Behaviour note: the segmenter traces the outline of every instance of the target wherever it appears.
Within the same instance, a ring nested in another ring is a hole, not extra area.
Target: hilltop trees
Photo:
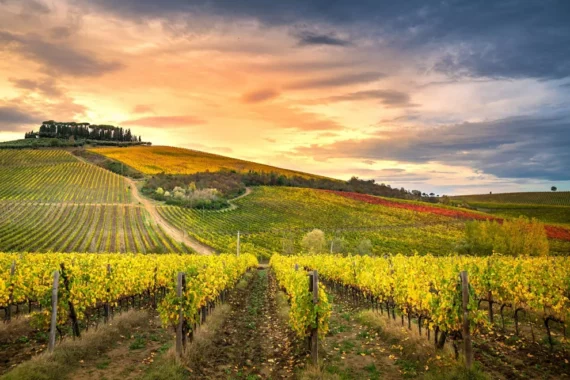
[[[25,138],[33,138],[40,137],[66,139],[84,139],[133,143],[142,143],[142,137],[133,135],[130,129],[125,129],[111,125],[91,125],[90,123],[60,122],[51,120],[44,121],[40,127],[38,132],[32,132],[25,133]]]
[[[551,191],[555,192],[556,190],[557,192],[557,187],[556,186],[552,186],[551,189]]]

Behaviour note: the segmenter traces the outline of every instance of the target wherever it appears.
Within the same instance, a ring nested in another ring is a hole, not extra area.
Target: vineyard
[[[384,207],[346,199],[324,191],[292,188],[262,187],[255,189],[251,195],[235,201],[237,208],[225,211],[212,212],[168,206],[158,207],[158,211],[168,222],[204,243],[222,251],[235,244],[237,231],[241,233],[243,249],[249,249],[254,253],[269,257],[272,252],[296,252],[300,250],[299,244],[302,236],[313,228],[318,228],[326,232],[328,239],[337,241],[334,251],[354,252],[363,239],[369,239],[372,243],[374,254],[417,251],[421,253],[435,252],[442,255],[453,252],[456,243],[462,234],[462,221],[444,216],[417,212],[412,210]]]
[[[67,152],[59,150],[0,150],[0,165],[2,169],[0,173],[0,200],[31,201],[43,203],[129,203],[131,200],[128,186],[122,177],[100,168],[79,161]]]
[[[553,343],[551,331],[552,324],[557,323],[564,327],[570,317],[570,292],[559,284],[570,284],[570,259],[563,257],[553,258],[495,257],[491,258],[414,256],[409,257],[398,255],[386,258],[354,257],[342,257],[329,255],[289,257],[292,262],[305,267],[318,270],[321,276],[337,284],[359,290],[364,300],[368,298],[380,308],[384,307],[387,313],[396,309],[411,322],[412,318],[416,319],[420,332],[422,327],[442,332],[451,337],[459,337],[462,327],[462,316],[459,273],[464,270],[469,274],[471,322],[474,328],[483,327],[494,322],[493,309],[489,305],[499,306],[502,325],[504,329],[504,318],[507,313],[513,316],[517,335],[523,315],[532,315],[533,323],[538,326],[546,325],[549,344]],[[485,302],[486,310],[479,309],[480,302]]]
[[[67,205],[53,204],[41,204],[17,202],[0,202],[0,251],[27,252],[46,252],[50,251],[69,252],[92,252],[175,253],[190,252],[190,249],[173,240],[158,226],[150,218],[148,214],[143,208],[132,205],[115,205],[71,204]],[[42,231],[40,236],[32,231]]]
[[[570,192],[566,191],[558,192],[554,192],[531,192],[513,193],[491,194],[465,195],[451,197],[452,199],[464,201],[469,203],[474,202],[505,203],[520,204],[549,205],[570,206]]]
[[[5,319],[10,317],[13,305],[27,305],[35,324],[45,329],[49,326],[54,278],[54,272],[58,272],[62,279],[58,299],[57,325],[62,326],[71,321],[74,335],[80,336],[79,325],[86,325],[99,309],[117,306],[123,300],[136,298],[140,302],[145,296],[147,302],[157,302],[160,315],[165,324],[176,326],[181,315],[191,323],[196,323],[201,308],[215,301],[222,291],[231,288],[248,269],[257,266],[257,261],[253,256],[245,255],[238,257],[227,255],[214,256],[172,255],[70,254],[1,254],[0,255],[0,308],[4,309]],[[181,272],[186,273],[186,293],[181,297],[175,294],[177,275]]]
[[[232,158],[209,153],[174,147],[156,146],[151,147],[134,147],[127,150],[120,148],[99,148],[89,149],[91,151],[122,162],[131,167],[145,174],[156,174],[160,173],[175,174],[190,174],[207,171],[214,172],[224,170],[234,170],[240,172],[254,171],[261,172],[273,172],[289,176],[296,175],[308,178],[320,178],[320,176],[299,172]]]

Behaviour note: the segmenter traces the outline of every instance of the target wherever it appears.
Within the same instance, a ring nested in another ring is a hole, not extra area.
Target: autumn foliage
[[[495,221],[499,223],[503,223],[503,219],[488,215],[463,210],[440,207],[428,205],[423,205],[412,203],[393,201],[378,197],[365,194],[353,193],[349,192],[333,191],[323,190],[331,193],[348,198],[372,204],[376,204],[388,207],[407,209],[413,211],[424,213],[430,213],[455,218],[473,220],[484,220]],[[562,240],[570,241],[570,230],[560,226],[544,225],[548,238]]]

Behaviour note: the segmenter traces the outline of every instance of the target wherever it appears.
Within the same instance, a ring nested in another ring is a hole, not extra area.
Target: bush
[[[507,255],[516,256],[520,255],[541,256],[546,256],[549,252],[549,244],[545,229],[543,224],[535,219],[530,220],[522,216],[514,220],[506,220],[501,224],[494,221],[489,221],[481,222],[475,221],[466,223],[465,232],[465,238],[458,248],[459,252],[478,255],[490,255],[494,252]]]
[[[314,230],[306,234],[303,238],[301,244],[304,250],[310,253],[323,253],[326,242],[324,232],[318,229],[314,229]]]
[[[369,239],[365,238],[360,241],[360,242],[356,249],[358,254],[361,255],[370,255],[370,254],[372,250],[372,243]]]

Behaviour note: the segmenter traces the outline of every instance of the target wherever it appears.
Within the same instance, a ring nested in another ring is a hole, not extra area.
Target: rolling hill
[[[566,227],[570,227],[570,192],[534,192],[472,195],[451,197],[452,201],[459,204],[464,204],[473,209],[500,217],[508,218],[517,217],[521,215],[531,218],[535,218],[546,223],[559,224]]]
[[[306,178],[325,178],[320,176],[276,167],[204,152],[181,148],[161,146],[140,146],[127,149],[119,148],[90,148],[91,151],[122,162],[131,167],[145,174],[156,174],[160,173],[173,174],[190,174],[207,171],[214,172],[225,170],[233,170],[239,172],[255,171],[268,173],[273,172],[288,176],[300,176]]]

